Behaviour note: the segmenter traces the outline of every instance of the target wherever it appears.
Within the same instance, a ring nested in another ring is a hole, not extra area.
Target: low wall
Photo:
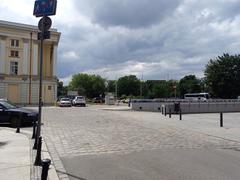
[[[180,106],[179,106],[183,114],[184,113],[208,113],[227,112],[240,112],[240,102],[238,101],[231,101],[229,102],[225,101],[223,102],[180,102]],[[133,102],[132,105],[132,109],[138,111],[146,111],[167,113],[168,114],[171,109],[171,113],[179,113],[176,109],[175,104],[174,102],[153,102],[147,101],[149,102]]]

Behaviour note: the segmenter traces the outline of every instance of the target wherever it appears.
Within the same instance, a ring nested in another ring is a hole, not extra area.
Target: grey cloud
[[[150,26],[158,22],[168,16],[172,14],[172,13],[179,4],[181,0],[150,0],[152,1],[146,0],[120,0],[122,1],[116,0],[100,0],[102,1],[88,0],[89,4],[92,8],[92,16],[93,22],[101,24],[103,26],[123,26],[133,28],[142,28]]]
[[[186,74],[193,74],[202,75],[206,63],[211,59],[225,52],[238,53],[239,42],[236,40],[240,38],[240,33],[229,33],[233,30],[238,31],[240,24],[239,20],[233,17],[238,17],[238,12],[233,10],[235,6],[234,2],[228,4],[219,2],[218,0],[214,1],[201,0],[200,2],[196,1],[182,1],[180,5],[178,1],[153,1],[149,2],[144,0],[140,1],[119,1],[117,4],[115,0],[110,1],[104,0],[97,2],[93,6],[93,1],[89,0],[88,6],[93,8],[88,15],[93,20],[91,26],[83,26],[80,22],[63,29],[62,40],[60,50],[60,57],[59,73],[62,78],[78,72],[94,72],[102,75],[107,74],[109,78],[115,78],[118,72],[130,72],[125,70],[127,66],[132,66],[139,63],[144,63],[147,65],[141,70],[131,71],[140,75],[145,70],[145,78],[154,79],[179,78]],[[163,6],[165,2],[166,11],[157,12],[157,8],[150,11],[157,2]],[[74,51],[79,59],[72,59],[71,56],[67,57],[65,53]],[[146,12],[138,10],[145,5]],[[168,68],[160,65],[165,63],[169,65]],[[222,22],[226,23],[223,31]],[[155,65],[151,67],[151,63]],[[123,9],[124,5],[127,8]]]

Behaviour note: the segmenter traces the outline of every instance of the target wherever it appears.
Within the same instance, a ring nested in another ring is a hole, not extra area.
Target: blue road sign
[[[56,13],[57,0],[36,0],[34,6],[34,10],[33,15],[35,15],[37,17],[46,16],[55,15]]]

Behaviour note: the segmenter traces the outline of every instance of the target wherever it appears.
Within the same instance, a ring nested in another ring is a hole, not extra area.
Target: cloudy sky
[[[58,72],[59,78],[67,84],[73,74],[81,72],[94,74],[98,74],[108,79],[115,79],[125,75],[134,74],[143,79],[179,79],[185,75],[194,74],[202,78],[204,68],[209,59],[214,58],[227,52],[231,54],[238,54],[240,46],[240,0],[132,0],[58,0],[58,4],[57,15],[53,17],[53,27],[57,28],[62,34],[59,46],[58,65]],[[38,19],[32,15],[34,0],[1,0],[0,7],[0,19],[4,20],[37,25]]]

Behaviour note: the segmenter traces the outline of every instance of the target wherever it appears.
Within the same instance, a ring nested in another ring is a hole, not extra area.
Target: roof
[[[2,20],[0,20],[0,27],[5,27],[14,28],[27,30],[34,31],[39,31],[38,28],[38,26],[37,26],[26,24],[19,23],[6,21]],[[50,31],[54,32],[58,32],[57,29],[53,28],[51,28]]]

